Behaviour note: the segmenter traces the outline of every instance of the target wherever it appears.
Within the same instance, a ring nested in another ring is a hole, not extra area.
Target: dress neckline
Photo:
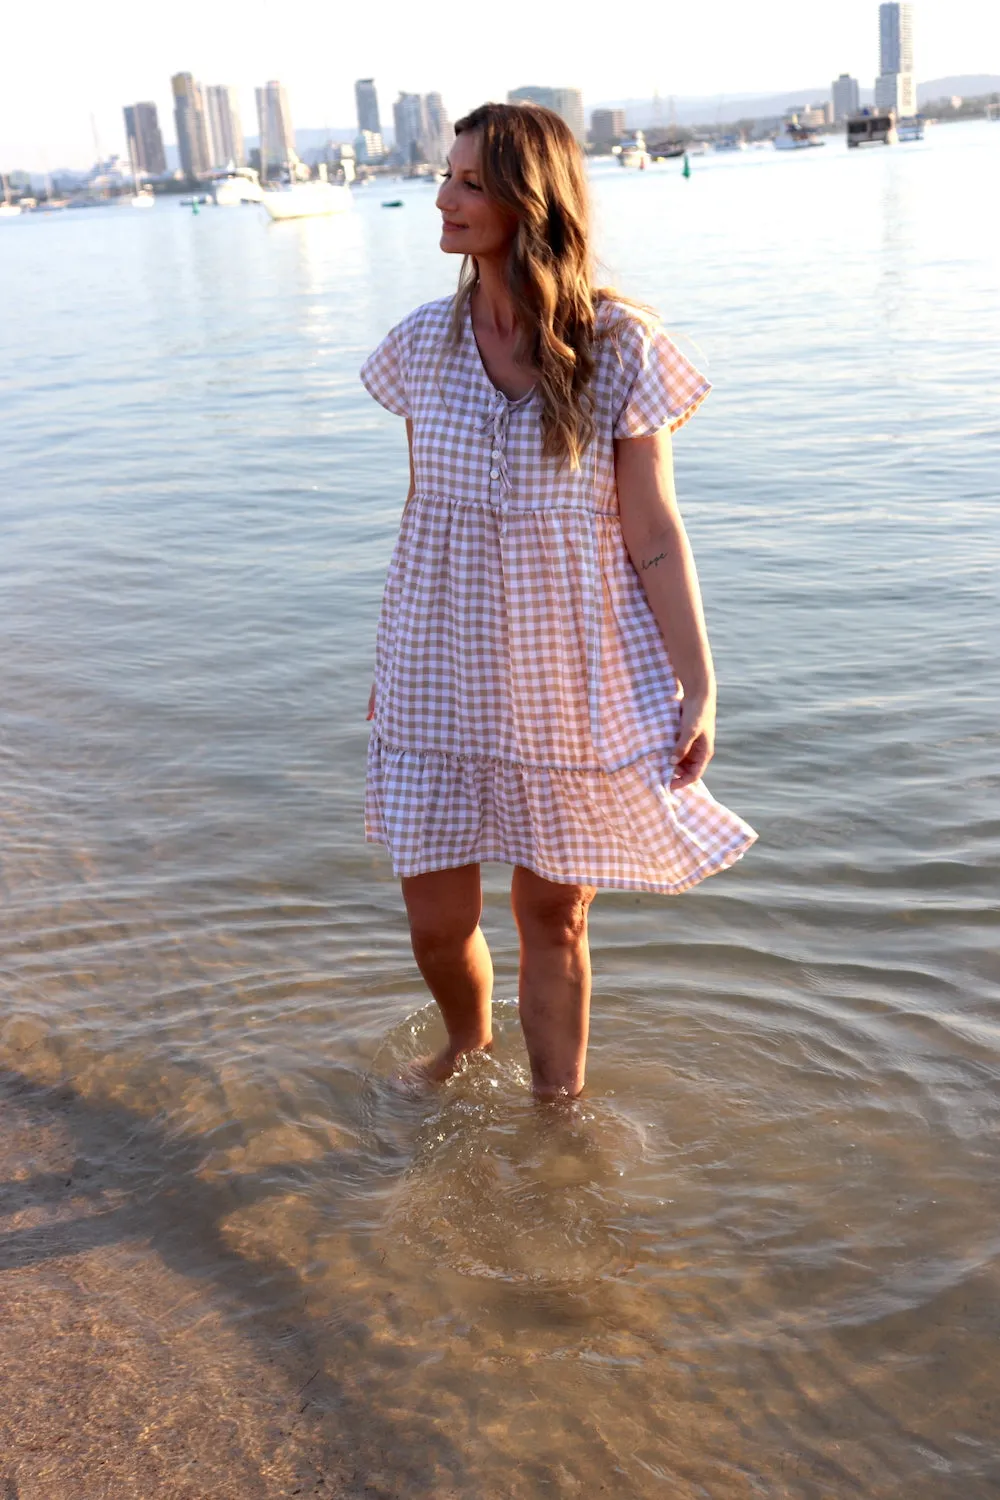
[[[503,391],[494,385],[485,366],[473,326],[471,308],[471,300],[467,299],[465,307],[465,326],[475,364],[484,383],[493,397],[501,399],[513,410],[528,404],[535,394],[537,387],[537,382],[522,396],[515,399],[510,397]]]

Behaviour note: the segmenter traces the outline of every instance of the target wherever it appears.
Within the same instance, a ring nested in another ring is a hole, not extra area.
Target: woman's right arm
[[[409,486],[403,511],[413,497],[415,486],[415,477],[413,453],[413,430],[412,419],[407,418],[405,422],[408,445],[409,469]],[[375,705],[375,685],[373,681],[370,693],[366,720],[370,720],[374,717]]]

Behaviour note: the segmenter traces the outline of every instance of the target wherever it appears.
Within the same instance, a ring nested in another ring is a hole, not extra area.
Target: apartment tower
[[[166,172],[166,157],[155,102],[141,102],[124,108],[125,131],[130,158],[136,170],[151,175],[159,175]]]
[[[285,88],[277,81],[273,80],[255,90],[260,139],[261,176],[265,179],[272,168],[285,166],[294,152],[295,138]]]
[[[190,73],[184,72],[173,76],[171,80],[179,151],[182,169],[188,178],[196,179],[207,174],[211,167],[207,122],[201,85],[195,81]]]
[[[210,135],[212,163],[214,167],[241,166],[246,164],[245,144],[236,89],[226,85],[211,85],[206,88],[206,104]]]

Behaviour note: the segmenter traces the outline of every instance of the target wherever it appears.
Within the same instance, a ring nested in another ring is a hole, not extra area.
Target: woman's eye
[[[477,184],[467,180],[466,185],[472,190],[477,192],[481,192],[482,190],[481,186]]]

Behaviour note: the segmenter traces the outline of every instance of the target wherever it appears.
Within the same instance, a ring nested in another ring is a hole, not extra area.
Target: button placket
[[[489,472],[491,494],[489,503],[498,516],[500,536],[506,536],[511,485],[508,472],[506,448],[509,429],[510,405],[503,392],[496,392],[491,396],[489,415],[484,429],[492,438],[490,453],[491,466]],[[494,484],[498,486],[498,495],[495,503],[492,494]]]

